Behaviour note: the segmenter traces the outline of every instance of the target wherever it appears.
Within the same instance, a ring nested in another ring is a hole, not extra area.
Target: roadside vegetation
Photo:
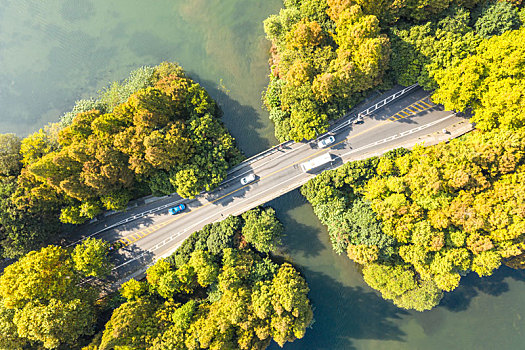
[[[329,120],[338,118],[363,97],[365,92],[381,84],[388,64],[390,52],[390,43],[388,37],[381,32],[377,17],[367,13],[358,5],[349,1],[308,0],[304,1],[286,0],[280,14],[271,16],[263,22],[267,37],[272,43],[272,52],[270,82],[263,99],[266,106],[270,112],[270,119],[275,123],[275,135],[280,141],[311,139],[326,131]]]
[[[6,268],[0,280],[0,349],[84,349],[88,350],[123,349],[265,349],[272,340],[281,345],[302,337],[314,318],[308,295],[309,288],[303,277],[288,263],[277,263],[267,254],[279,244],[283,228],[271,208],[257,208],[237,217],[229,217],[221,222],[208,225],[188,238],[171,257],[159,261],[147,270],[147,277],[144,281],[130,280],[123,284],[119,292],[98,301],[102,283],[85,283],[86,278],[95,277],[103,282],[111,268],[108,255],[108,243],[91,238],[71,249],[50,246],[29,253]]]
[[[87,284],[81,284],[81,280],[87,277],[95,277],[102,278],[108,274],[111,267],[107,257],[108,244],[100,240],[88,239],[74,248],[66,249],[56,246],[48,246],[36,251],[30,252],[16,262],[6,267],[0,278],[0,349],[38,349],[75,348],[80,340],[86,341],[95,332],[97,319],[102,310],[97,301],[100,290]]]
[[[176,192],[184,198],[191,198],[203,190],[213,189],[225,178],[227,169],[242,159],[240,151],[236,148],[234,140],[220,121],[221,111],[205,90],[185,74],[181,67],[173,63],[164,63],[156,67],[145,67],[134,71],[124,83],[114,83],[100,94],[98,100],[79,100],[72,111],[64,115],[59,123],[49,125],[21,140],[12,134],[0,135],[0,240],[2,256],[13,258],[55,240],[65,224],[79,224],[93,218],[104,210],[124,210],[130,200],[147,194],[162,195]]]
[[[172,256],[148,268],[146,281],[130,280],[122,286],[118,295],[99,300],[100,284],[83,283],[88,279],[103,279],[110,273],[109,244],[92,238],[73,248],[49,246],[75,224],[83,223],[105,210],[124,210],[129,200],[151,193],[161,195],[176,192],[185,198],[213,188],[225,178],[227,169],[243,159],[234,141],[220,121],[221,111],[206,91],[174,63],[136,69],[125,82],[111,84],[94,100],[81,100],[60,121],[21,139],[12,134],[0,135],[0,256],[17,260],[5,268],[0,279],[0,349],[264,349],[273,341],[281,346],[302,337],[314,319],[306,281],[291,264],[274,262],[269,254],[279,245],[283,228],[271,208],[258,208],[207,226],[187,239]],[[284,0],[285,8],[265,21],[264,26],[272,47],[270,83],[263,98],[280,140],[308,140],[325,131],[330,121],[341,116],[373,89],[416,82],[432,92],[433,100],[449,109],[471,113],[478,130],[459,139],[427,148],[397,149],[380,157],[349,163],[318,176],[300,189],[328,231],[334,250],[361,265],[365,282],[402,308],[424,311],[438,305],[444,293],[455,289],[468,272],[486,277],[503,264],[520,268],[525,267],[525,28],[525,13],[520,2],[435,1]]]
[[[304,336],[306,329],[312,322],[312,310],[307,295],[309,289],[303,277],[288,263],[278,264],[256,247],[267,247],[278,244],[282,226],[275,216],[272,208],[251,210],[240,217],[229,217],[221,222],[205,226],[201,231],[196,232],[168,259],[159,261],[148,269],[146,281],[131,280],[123,285],[119,293],[127,300],[114,311],[95,347],[100,350],[122,347],[130,349],[265,349],[273,339],[281,346]]]
[[[264,27],[267,37],[272,42],[270,65],[270,82],[262,98],[275,126],[275,135],[280,141],[311,139],[326,131],[330,121],[341,117],[367,95],[371,89],[387,88],[396,83],[407,85],[418,83],[429,91],[437,88],[439,75],[449,67],[457,67],[462,60],[476,53],[482,40],[519,28],[525,19],[525,10],[520,9],[521,2],[465,1],[413,1],[409,2],[389,1],[311,0],[285,0],[283,10],[265,20]]]
[[[522,39],[525,35],[518,8],[508,2],[479,4],[472,11],[456,5],[450,7],[432,21],[415,24],[404,22],[390,29],[393,50],[391,75],[400,83],[407,84],[418,82],[426,88],[436,88],[432,95],[434,102],[445,104],[445,109],[470,112],[478,130],[459,139],[426,148],[421,146],[411,150],[398,149],[380,157],[346,164],[339,169],[323,173],[305,185],[301,191],[313,206],[316,214],[327,227],[335,251],[344,254],[361,266],[365,282],[400,307],[422,311],[438,305],[444,292],[452,291],[459,285],[461,278],[472,271],[481,277],[490,275],[503,264],[519,268],[524,268],[525,242],[525,45]]]

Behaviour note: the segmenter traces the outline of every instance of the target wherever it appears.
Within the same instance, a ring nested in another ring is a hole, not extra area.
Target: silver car
[[[255,181],[256,178],[255,174],[249,174],[241,179],[240,182],[242,185],[246,185],[254,181]]]
[[[335,138],[333,136],[329,136],[323,139],[318,142],[318,147],[320,148],[324,148],[330,145],[335,142]]]

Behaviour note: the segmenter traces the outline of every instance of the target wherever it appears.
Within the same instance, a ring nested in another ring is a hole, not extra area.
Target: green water
[[[315,322],[304,338],[286,346],[286,349],[425,349],[433,350],[464,349],[525,349],[525,272],[502,268],[489,278],[480,279],[473,273],[464,278],[460,287],[445,297],[440,306],[429,312],[409,312],[397,308],[391,303],[382,299],[364,283],[355,264],[344,256],[333,253],[326,231],[316,218],[311,207],[297,190],[268,203],[275,208],[286,229],[282,255],[292,260],[305,276],[311,289],[310,296],[315,308],[314,312]],[[276,344],[270,349],[277,350]]]
[[[267,57],[268,43],[263,39],[262,20],[279,9],[281,5],[279,0],[171,0],[140,1],[132,0],[94,1],[84,0],[0,0],[0,132],[15,132],[23,136],[58,118],[64,112],[70,110],[76,99],[91,97],[109,81],[123,79],[132,70],[143,65],[153,65],[165,60],[177,61],[212,94],[224,110],[224,121],[246,154],[251,155],[276,143],[267,114],[261,108],[260,95],[267,82]],[[316,322],[303,339],[286,345],[285,349],[525,349],[525,273],[502,268],[491,278],[480,279],[473,275],[467,276],[459,289],[447,296],[440,307],[425,313],[405,312],[383,300],[364,284],[356,266],[345,257],[334,254],[330,247],[326,232],[297,190],[271,202],[286,226],[283,253],[301,269],[310,285]]]
[[[279,0],[264,1],[250,0],[157,0],[153,1],[121,0],[106,1],[98,0],[1,0],[0,6],[0,131],[25,135],[52,121],[71,108],[77,99],[90,97],[111,81],[125,78],[131,70],[144,65],[154,65],[166,60],[177,61],[210,92],[223,108],[225,122],[248,156],[276,143],[271,124],[261,106],[261,92],[267,83],[267,54],[269,47],[262,30],[262,20],[281,7]]]

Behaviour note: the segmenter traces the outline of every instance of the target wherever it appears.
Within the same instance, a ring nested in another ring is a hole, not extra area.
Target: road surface
[[[409,147],[422,142],[431,143],[457,136],[472,129],[471,125],[463,118],[432,103],[427,92],[417,88],[402,97],[366,116],[361,124],[341,123],[332,126],[330,134],[335,137],[335,142],[327,148],[319,149],[316,141],[297,143],[288,143],[282,148],[275,148],[265,156],[247,164],[236,167],[216,190],[209,193],[203,193],[193,200],[182,200],[176,197],[168,197],[145,206],[116,215],[99,222],[84,227],[91,235],[113,242],[119,241],[125,246],[111,256],[116,266],[113,272],[113,281],[122,281],[131,276],[136,276],[144,271],[147,266],[160,257],[169,256],[187,237],[207,224],[221,220],[230,215],[237,215],[299,187],[320,172],[338,167],[345,162],[361,159],[380,154],[397,147]],[[334,161],[315,173],[304,173],[299,165],[308,160],[328,152],[332,154]],[[185,211],[176,215],[169,215],[167,208],[181,202],[185,203],[187,207]],[[256,174],[256,180],[248,185],[241,185],[240,179],[249,174]],[[147,216],[142,213],[147,210],[153,212]],[[123,220],[129,222],[120,224]]]

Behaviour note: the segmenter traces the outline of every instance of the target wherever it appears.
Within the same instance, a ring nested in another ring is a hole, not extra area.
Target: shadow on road
[[[244,167],[243,172],[247,172],[245,175],[234,179],[223,185],[221,185],[216,189],[206,195],[206,199],[211,202],[215,205],[224,207],[230,204],[237,198],[244,198],[248,189],[252,186],[256,186],[260,178],[256,173],[251,166],[248,165]],[[241,179],[249,175],[250,174],[254,174],[256,179],[252,182],[245,185],[241,184]]]

